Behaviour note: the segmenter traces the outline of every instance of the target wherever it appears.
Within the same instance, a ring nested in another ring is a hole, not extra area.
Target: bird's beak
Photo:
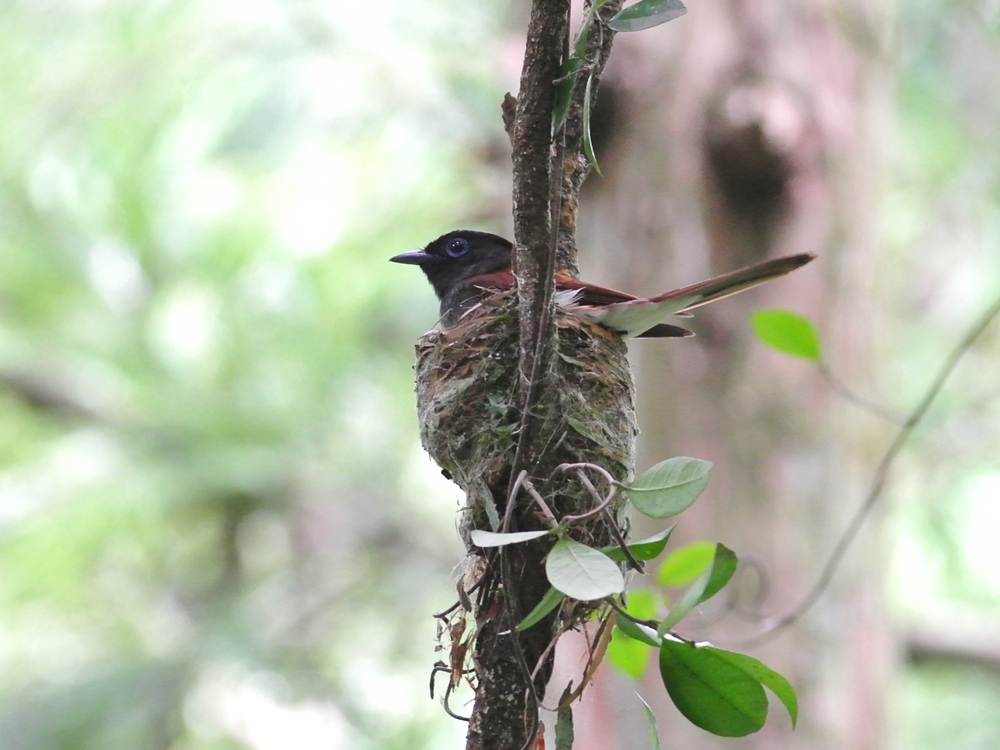
[[[414,250],[396,255],[390,258],[390,262],[408,264],[421,265],[435,260],[435,257],[427,253],[423,250]]]

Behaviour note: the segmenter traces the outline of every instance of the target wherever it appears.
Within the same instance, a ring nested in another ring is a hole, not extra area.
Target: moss
[[[497,529],[501,517],[516,443],[518,327],[512,292],[492,296],[454,328],[426,333],[417,343],[417,395],[421,440],[428,453],[467,495],[463,527]],[[547,448],[540,465],[531,472],[543,483],[539,488],[558,515],[583,512],[593,506],[593,500],[573,478],[563,475],[544,481],[554,467],[563,462],[597,463],[622,482],[632,477],[637,429],[634,412],[634,385],[623,339],[598,326],[571,314],[559,313],[557,320],[559,348],[556,359],[557,402],[540,405],[543,426],[540,439]],[[596,527],[574,535],[584,542],[606,543],[609,535]]]

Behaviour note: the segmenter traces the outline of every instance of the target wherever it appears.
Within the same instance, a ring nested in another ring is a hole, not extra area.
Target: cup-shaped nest
[[[425,333],[417,342],[416,385],[421,442],[433,459],[468,496],[460,527],[499,530],[504,513],[519,424],[518,393],[518,325],[514,292],[504,292],[486,299],[452,328]],[[601,466],[620,482],[632,479],[637,429],[634,408],[634,385],[623,339],[602,327],[570,313],[557,311],[558,349],[543,399],[534,409],[541,422],[534,441],[540,451],[529,469],[534,485],[557,518],[593,509],[596,501],[572,472],[553,472],[563,463],[589,463]],[[597,547],[611,542],[606,524],[599,515],[571,529],[572,537]],[[538,506],[523,494],[518,498],[514,526],[519,530],[545,527]],[[590,478],[606,494],[597,473]]]

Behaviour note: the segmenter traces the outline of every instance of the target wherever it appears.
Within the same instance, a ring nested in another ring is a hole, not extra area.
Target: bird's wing
[[[561,299],[567,300],[566,304],[571,304],[578,307],[591,307],[602,306],[631,301],[637,299],[635,296],[615,290],[583,282],[563,273],[556,273],[556,290]]]
[[[811,261],[816,256],[809,254],[800,254],[762,262],[692,285],[646,299],[630,299],[586,310],[577,309],[578,314],[584,315],[619,333],[625,338],[641,335],[649,331],[669,317],[746,290],[771,279],[779,277]]]

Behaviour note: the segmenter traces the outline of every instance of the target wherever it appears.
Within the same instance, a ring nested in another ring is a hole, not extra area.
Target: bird
[[[710,302],[724,298],[786,274],[810,262],[816,255],[804,253],[767,260],[684,287],[650,297],[640,297],[581,281],[561,272],[555,274],[555,302],[562,309],[598,324],[624,338],[651,338],[684,337],[694,335],[690,330],[664,321],[674,316],[688,317],[689,311]],[[443,234],[423,248],[392,256],[391,262],[416,265],[422,269],[440,302],[441,324],[446,328],[456,325],[468,312],[489,295],[514,288],[516,281],[512,270],[513,244],[503,237],[486,232],[461,229]]]

